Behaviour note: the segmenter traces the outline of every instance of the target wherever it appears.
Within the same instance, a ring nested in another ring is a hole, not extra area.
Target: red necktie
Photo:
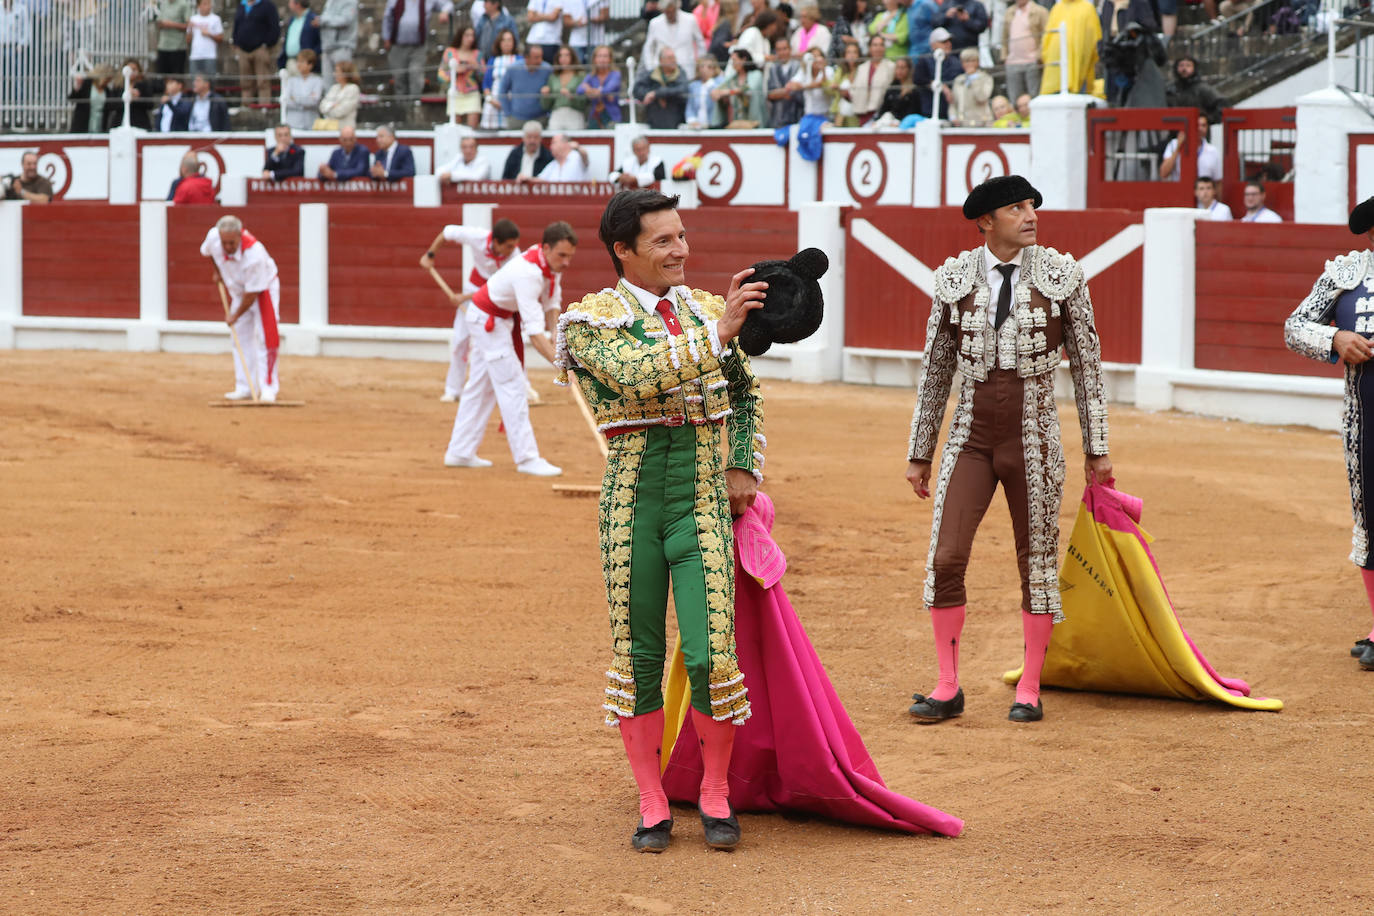
[[[671,302],[667,299],[661,299],[655,308],[662,318],[670,334],[676,336],[681,335],[683,331],[677,317],[673,311]]]

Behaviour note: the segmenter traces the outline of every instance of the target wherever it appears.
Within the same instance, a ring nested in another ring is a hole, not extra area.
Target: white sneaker
[[[251,398],[251,392],[247,391],[241,391],[236,389],[236,390],[225,393],[223,397],[227,400],[237,401],[242,400],[247,400]]]
[[[560,476],[562,472],[560,468],[551,464],[541,457],[537,457],[521,463],[516,468],[517,472],[546,477]]]
[[[451,393],[445,392],[439,399],[440,402],[445,403],[453,403],[458,401],[458,395]]]
[[[263,392],[260,396],[260,402],[273,403],[278,399],[276,393],[270,392]]]
[[[492,466],[492,462],[475,456],[465,457],[453,457],[446,455],[444,459],[444,466],[454,468],[484,468]]]

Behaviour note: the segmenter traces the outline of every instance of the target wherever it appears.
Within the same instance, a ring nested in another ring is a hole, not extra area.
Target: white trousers
[[[483,438],[493,408],[498,406],[513,460],[518,464],[540,456],[530,421],[527,394],[528,381],[524,369],[516,355],[512,338],[513,319],[494,319],[493,331],[484,330],[488,315],[475,307],[468,310],[466,318],[469,337],[469,374],[462,392],[446,457],[455,459],[474,457]]]
[[[461,394],[467,378],[469,362],[470,334],[467,319],[469,308],[466,303],[457,309],[450,343],[451,359],[445,383],[445,395],[456,397]]]
[[[235,392],[250,393],[249,376],[254,379],[261,397],[275,399],[279,389],[279,377],[277,369],[277,358],[280,339],[278,327],[280,294],[280,282],[274,279],[268,290],[260,293],[256,303],[240,315],[234,325],[243,359],[234,356]]]

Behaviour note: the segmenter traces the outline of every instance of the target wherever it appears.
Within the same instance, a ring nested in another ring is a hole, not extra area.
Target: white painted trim
[[[1144,224],[1134,224],[1125,228],[1098,246],[1079,260],[1086,280],[1091,280],[1124,258],[1143,245],[1145,238]]]
[[[0,239],[5,240],[0,246],[0,348],[9,348],[14,346],[12,322],[20,318],[23,313],[23,202],[0,202]]]
[[[298,223],[298,310],[300,325],[307,328],[316,327],[323,328],[329,324],[329,229],[328,203],[307,203],[300,205]]]
[[[139,229],[140,323],[128,331],[129,350],[145,352],[157,352],[161,347],[155,326],[168,320],[167,221],[167,203],[163,201],[149,201],[139,203]]]
[[[850,222],[850,232],[857,241],[885,262],[926,296],[933,296],[933,270],[927,266],[867,220],[855,218]]]
[[[798,344],[804,352],[811,351],[815,353],[814,361],[793,361],[792,381],[824,382],[839,380],[843,373],[843,353],[846,308],[846,239],[839,204],[812,202],[800,206],[797,222],[797,251],[812,247],[826,253],[829,263],[828,271],[818,280],[824,301],[824,313],[821,326],[811,338]]]

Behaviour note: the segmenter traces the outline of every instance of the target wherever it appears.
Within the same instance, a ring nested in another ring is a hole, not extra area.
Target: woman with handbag
[[[314,130],[336,130],[346,126],[351,127],[356,126],[356,113],[359,106],[361,93],[360,80],[356,66],[350,59],[336,63],[334,73],[335,83],[329,89],[319,107],[321,117],[316,120],[313,126]]]

